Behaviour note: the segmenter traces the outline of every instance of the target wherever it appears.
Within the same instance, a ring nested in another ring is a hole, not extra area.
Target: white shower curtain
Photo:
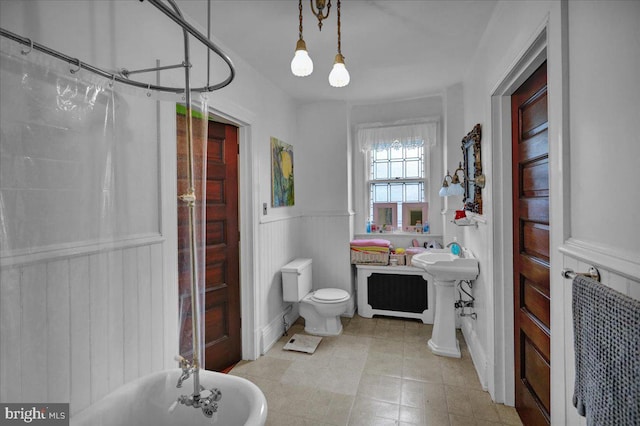
[[[28,48],[2,38],[0,42],[0,90],[2,94],[0,110],[0,263],[2,268],[72,257],[80,253],[101,253],[144,238],[161,237],[161,202],[163,198],[174,198],[175,194],[160,193],[160,156],[157,101],[180,102],[184,97],[152,93],[108,80],[84,70],[71,73],[75,66],[35,51],[23,54]],[[204,291],[203,233],[198,229],[198,293],[201,297]],[[107,264],[103,272],[108,280],[122,280],[122,271],[109,270]],[[194,127],[195,141],[206,142],[206,126]],[[198,196],[197,223],[204,224],[202,191]],[[195,168],[197,183],[205,178],[201,154]],[[189,321],[188,310],[175,306],[181,321]],[[189,256],[182,256],[178,270],[189,270]],[[164,284],[151,282],[151,291],[163,291]],[[7,313],[2,318],[20,318],[19,306],[15,306],[15,315]],[[203,108],[206,112],[206,101],[198,97]],[[32,283],[21,281],[23,290]],[[2,323],[3,329],[16,324]],[[197,302],[202,306],[204,297]]]

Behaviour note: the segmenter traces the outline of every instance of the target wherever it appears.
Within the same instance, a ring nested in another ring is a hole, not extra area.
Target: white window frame
[[[389,123],[364,123],[354,126],[354,140],[358,141],[358,130],[374,127],[390,127],[407,124],[427,124],[432,126],[433,140],[425,141],[423,149],[423,178],[424,202],[429,203],[429,221],[437,221],[436,213],[440,210],[436,201],[432,199],[431,178],[431,171],[438,169],[432,162],[439,160],[433,157],[438,151],[435,146],[440,144],[441,133],[440,117],[429,117],[421,119],[406,120]],[[363,151],[357,143],[353,146],[355,151],[354,176],[354,195],[355,207],[354,230],[356,234],[366,233],[366,221],[371,220],[369,207],[371,202],[370,180],[371,160],[370,151]]]
[[[430,151],[428,144],[422,145],[422,178],[405,178],[395,179],[391,178],[383,180],[374,180],[372,174],[372,162],[373,150],[362,153],[365,157],[365,168],[366,174],[364,188],[366,198],[365,207],[365,225],[368,220],[374,220],[371,216],[371,207],[372,203],[371,194],[371,185],[375,183],[382,183],[386,182],[390,184],[395,183],[405,183],[422,182],[423,186],[422,191],[423,202],[428,202],[428,199]],[[399,209],[397,222],[402,222],[402,215]],[[396,223],[392,226],[397,227],[399,223]],[[416,201],[406,201],[409,202],[418,202]],[[393,203],[395,201],[386,201]]]

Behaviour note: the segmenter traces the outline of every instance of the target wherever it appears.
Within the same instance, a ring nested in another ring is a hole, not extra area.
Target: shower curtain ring
[[[70,69],[70,73],[73,74],[74,74],[79,71],[80,71],[81,67],[82,64],[80,60],[76,58],[75,60],[76,62],[77,68],[75,69]]]
[[[24,55],[28,55],[33,49],[33,41],[32,39],[28,39],[29,41],[29,50],[27,50],[21,49],[21,54]]]
[[[151,97],[150,84],[149,82],[148,84],[147,91],[146,95],[148,96],[146,97]]]
[[[110,88],[111,86],[111,89],[114,85],[116,76],[117,75],[113,74],[112,75],[111,81],[108,82]]]

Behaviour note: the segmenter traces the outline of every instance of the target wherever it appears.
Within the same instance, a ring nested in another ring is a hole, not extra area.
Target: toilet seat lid
[[[313,293],[312,298],[313,299],[319,302],[329,303],[334,302],[339,302],[347,299],[351,296],[345,290],[333,288],[325,288],[317,290]]]

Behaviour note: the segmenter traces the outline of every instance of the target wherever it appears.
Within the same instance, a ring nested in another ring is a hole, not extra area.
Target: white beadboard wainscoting
[[[299,244],[300,216],[280,218],[263,219],[259,227],[259,240],[258,257],[255,261],[259,264],[256,284],[256,288],[259,312],[258,317],[258,325],[256,332],[260,333],[259,340],[260,353],[265,354],[268,350],[283,334],[284,330],[282,317],[288,305],[283,300],[280,268],[296,257],[300,257]]]
[[[0,399],[5,402],[70,402],[71,415],[83,409],[125,383],[152,372],[175,366],[172,358],[178,347],[177,332],[177,300],[168,300],[178,289],[168,289],[163,270],[163,237],[157,236],[151,243],[149,238],[113,245],[107,249],[97,246],[83,252],[76,250],[73,255],[50,253],[49,259],[38,258],[34,261],[3,265],[1,272],[0,316],[0,370],[1,374]]]
[[[290,324],[299,317],[297,304],[293,304],[293,308],[289,309],[290,303],[283,301],[282,288],[281,267],[296,258],[311,258],[313,262],[313,288],[330,287],[343,289],[353,294],[353,280],[349,255],[349,230],[351,214],[339,212],[309,213],[303,216],[263,219],[260,225],[259,274],[257,287],[262,294],[260,297],[262,313],[260,319],[260,346],[263,355],[284,333],[283,315]],[[356,300],[352,297],[352,304],[347,313],[353,315]]]
[[[563,256],[563,268],[567,268],[577,272],[587,272],[591,266],[596,266],[601,276],[601,283],[610,287],[632,298],[640,300],[640,262],[624,253],[616,253],[613,249],[601,247],[575,239],[570,239],[559,249]],[[565,279],[563,288],[564,312],[565,359],[565,397],[567,404],[567,411],[565,424],[569,426],[586,426],[586,419],[578,415],[571,402],[573,397],[575,376],[575,361],[572,304],[572,287],[571,280]]]

